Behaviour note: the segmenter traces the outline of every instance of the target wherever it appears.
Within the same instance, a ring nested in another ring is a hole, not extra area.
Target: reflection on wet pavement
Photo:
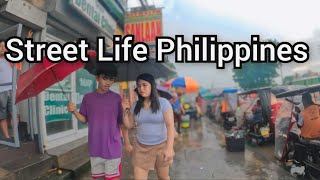
[[[204,118],[203,118],[202,122],[194,122],[191,128],[186,130],[185,134],[181,138],[177,140],[177,154],[171,173],[173,179],[294,179],[289,173],[270,160],[273,156],[273,146],[269,147],[266,144],[266,147],[246,147],[246,152],[229,152],[225,150],[224,130],[217,125]],[[268,153],[264,155],[260,154],[261,152]],[[262,148],[267,150],[260,151]]]
[[[254,147],[246,145],[246,149],[245,152],[229,152],[225,150],[224,133],[222,128],[205,118],[200,121],[192,122],[190,128],[184,129],[182,134],[175,140],[175,148],[176,156],[170,172],[171,179],[254,179],[296,179],[277,164],[273,156],[273,146],[266,145],[262,147]],[[129,158],[124,156],[123,162],[124,170],[122,179],[132,179],[132,170]],[[149,179],[156,179],[156,176],[154,172],[150,172]]]

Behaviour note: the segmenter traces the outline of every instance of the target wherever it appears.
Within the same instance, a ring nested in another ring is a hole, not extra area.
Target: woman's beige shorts
[[[139,167],[146,170],[153,170],[158,167],[166,167],[171,165],[173,161],[172,159],[168,161],[164,161],[164,153],[166,146],[166,142],[156,145],[144,145],[135,140],[134,144],[134,148],[132,154],[132,163],[134,167]]]

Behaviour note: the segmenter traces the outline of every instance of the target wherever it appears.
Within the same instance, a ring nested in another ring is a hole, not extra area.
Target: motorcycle
[[[266,143],[268,141],[272,139],[273,139],[273,134],[270,133],[270,128],[269,123],[258,122],[253,124],[247,123],[246,126],[246,138],[249,143],[254,143],[258,145],[262,145]]]
[[[267,142],[272,142],[272,144],[275,140],[275,129],[276,117],[280,108],[282,105],[283,101],[281,101],[275,97],[275,95],[291,90],[297,89],[303,87],[301,86],[293,86],[288,86],[268,87],[262,88],[258,88],[246,91],[239,94],[239,96],[256,94],[258,99],[260,99],[262,110],[262,116],[263,116],[262,120],[256,123],[251,126],[247,126],[247,140],[250,142],[255,142],[259,145],[262,145]]]
[[[304,155],[304,159],[303,164],[305,165],[305,169],[306,169],[305,173],[310,179],[319,180],[320,178],[320,140],[307,140],[300,138],[299,137],[299,141],[294,144],[294,148],[298,148],[303,149]]]
[[[301,101],[301,94],[306,93],[314,93],[320,91],[320,85],[305,88],[301,88],[297,90],[290,91],[278,94],[276,98],[285,98],[286,101],[284,102],[279,111],[278,115],[276,119],[275,135],[276,139],[275,144],[275,157],[290,167],[294,162],[295,154],[297,149],[299,149],[299,152],[303,152],[303,160],[302,164],[305,168],[303,173],[299,174],[302,176],[309,179],[316,180],[320,180],[320,140],[308,140],[300,138],[300,130],[297,125],[296,118],[293,114],[295,113],[295,108]]]
[[[281,92],[286,91],[282,88],[278,88],[277,87],[273,88],[259,88],[240,93],[241,96],[246,95],[257,94],[257,98],[254,100],[259,99],[261,103],[262,115],[262,119],[252,124],[253,123],[246,123],[246,140],[250,143],[255,143],[258,145],[262,145],[269,141],[273,142],[274,140],[274,126],[273,115],[277,113],[278,109],[279,106],[275,106],[278,108],[274,108],[271,104],[272,96],[272,94],[278,93],[280,90]],[[251,104],[246,111],[252,107],[255,101],[252,101]],[[246,116],[243,117],[246,118]]]

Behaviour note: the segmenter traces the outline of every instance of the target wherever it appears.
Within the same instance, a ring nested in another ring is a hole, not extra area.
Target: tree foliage
[[[278,74],[277,70],[280,64],[276,63],[253,63],[249,62],[244,64],[243,63],[242,69],[234,69],[233,72],[233,80],[238,83],[240,87],[246,90],[254,88],[270,86],[274,84],[275,84],[274,79],[274,78],[278,76]]]
[[[278,77],[279,76],[278,71],[279,66],[280,68],[280,63],[272,63],[268,62],[264,63],[253,63],[249,62],[243,64],[242,69],[234,69],[233,72],[233,80],[238,83],[240,87],[246,90],[250,89],[255,88],[270,86],[275,84],[274,78]],[[269,39],[264,42],[272,42],[276,47],[279,43],[274,39]],[[269,52],[266,52],[266,57],[270,56]]]

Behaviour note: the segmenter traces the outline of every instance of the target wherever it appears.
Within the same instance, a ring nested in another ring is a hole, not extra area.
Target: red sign
[[[162,31],[162,14],[161,10],[157,9],[155,10],[151,10],[135,12],[131,12],[126,15],[125,34],[128,35],[134,35],[135,41],[136,42],[144,42],[148,44],[155,44],[155,38],[158,36],[162,36],[163,32]]]

